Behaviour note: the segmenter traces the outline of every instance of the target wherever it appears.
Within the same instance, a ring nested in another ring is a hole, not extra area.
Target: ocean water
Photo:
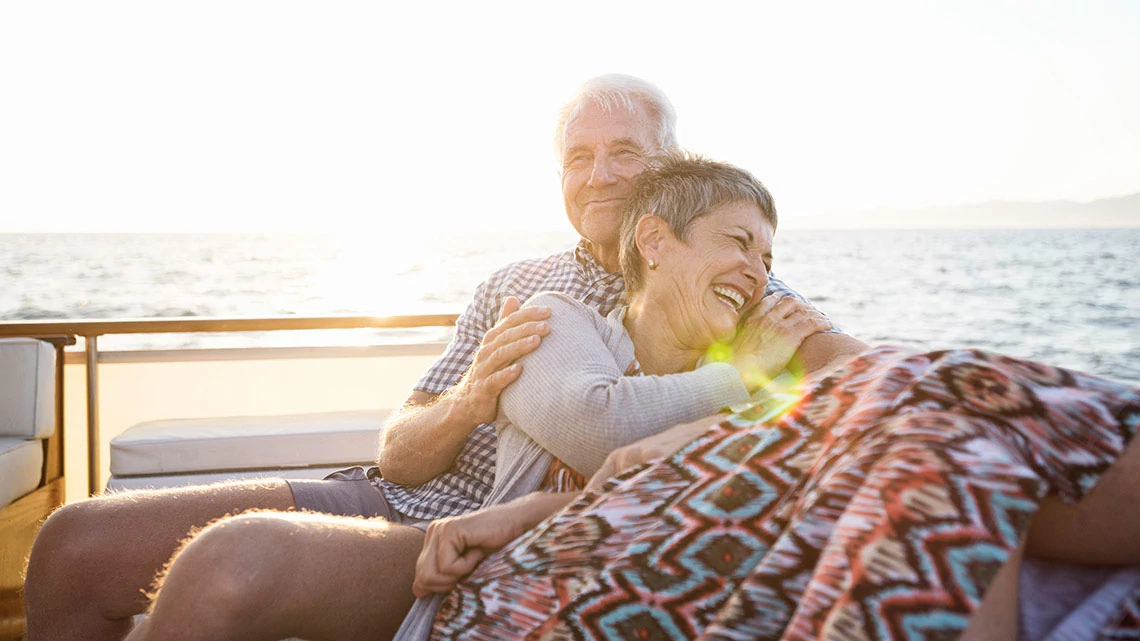
[[[1116,378],[1140,381],[1140,229],[1098,230],[889,230],[781,231],[776,238],[774,272],[810,299],[847,332],[871,344],[899,343],[927,349],[973,346]],[[415,239],[403,237],[266,234],[0,234],[0,319],[258,316],[289,314],[402,314],[460,312],[478,283],[496,268],[512,260],[549,254],[575,242],[572,232],[480,233],[438,233]],[[193,335],[102,338],[99,346],[106,349],[143,347],[395,342],[447,338],[446,329],[342,332],[282,332],[228,336]]]

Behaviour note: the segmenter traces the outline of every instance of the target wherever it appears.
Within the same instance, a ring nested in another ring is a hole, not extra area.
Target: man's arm
[[[706,432],[711,427],[726,417],[719,413],[688,423],[680,424],[656,435],[645,438],[617,449],[610,453],[601,467],[591,478],[586,487],[587,491],[598,489],[610,478],[634,466],[639,465],[653,459],[671,455]]]
[[[419,485],[449,470],[470,434],[481,422],[464,415],[463,404],[449,394],[437,395],[417,390],[413,392],[402,408],[388,420],[380,434],[380,446],[376,464],[385,479],[398,484],[410,486]]]
[[[419,485],[449,470],[471,432],[481,424],[493,421],[497,412],[498,398],[503,389],[518,377],[522,367],[514,361],[536,348],[549,329],[545,320],[550,314],[548,307],[533,306],[520,311],[517,298],[508,297],[500,313],[499,321],[485,336],[468,371],[454,388],[438,395],[418,390],[413,392],[403,408],[390,418],[381,433],[377,466],[385,479],[403,485]]]
[[[796,357],[806,373],[810,374],[822,370],[830,369],[840,365],[866,350],[870,346],[846,334],[829,332],[818,332],[805,338],[796,354]]]
[[[837,329],[833,328],[826,331],[816,332],[804,338],[796,351],[793,361],[807,374],[837,366],[866,350],[869,346]],[[789,297],[803,303],[812,311],[818,311],[810,301],[790,287],[775,275],[770,273],[766,296],[776,295],[782,297]]]

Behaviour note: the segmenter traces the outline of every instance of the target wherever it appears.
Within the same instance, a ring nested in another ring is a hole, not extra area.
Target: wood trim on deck
[[[454,314],[436,314],[430,315],[374,316],[285,316],[250,318],[234,318],[212,317],[180,318],[116,319],[89,319],[0,321],[0,336],[50,337],[55,336],[93,336],[117,334],[227,332],[248,332],[290,330],[366,329],[398,329],[454,326],[458,316]]]
[[[206,349],[202,348],[99,351],[99,362],[103,364],[127,363],[185,362],[343,358],[367,358],[413,356],[437,356],[442,353],[447,342],[432,342],[379,345],[339,346],[240,347]],[[65,363],[70,365],[85,364],[86,352],[73,351],[66,354]]]

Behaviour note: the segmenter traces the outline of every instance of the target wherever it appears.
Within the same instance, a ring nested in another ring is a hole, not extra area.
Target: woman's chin
[[[721,344],[729,344],[733,342],[736,336],[737,328],[735,324],[725,327],[713,327],[712,330],[713,342]]]

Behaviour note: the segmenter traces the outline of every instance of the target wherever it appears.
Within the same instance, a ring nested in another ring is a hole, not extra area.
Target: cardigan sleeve
[[[543,293],[532,298],[526,303],[551,307],[550,331],[536,350],[521,359],[522,373],[500,396],[500,414],[506,416],[511,428],[520,430],[553,455],[584,475],[593,475],[612,450],[683,423],[711,415],[726,406],[747,400],[749,395],[736,369],[725,363],[710,363],[690,372],[661,376],[624,376],[628,363],[619,363],[606,341],[611,330],[597,311],[569,297],[555,293]]]

